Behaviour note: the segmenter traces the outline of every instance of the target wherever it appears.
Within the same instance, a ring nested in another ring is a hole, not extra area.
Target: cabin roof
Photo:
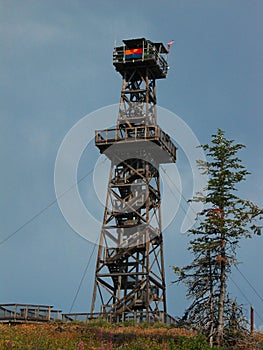
[[[160,42],[153,42],[144,38],[137,38],[135,39],[127,39],[123,40],[123,43],[130,49],[138,47],[141,47],[143,42],[145,43],[149,43],[153,46],[155,46],[158,51],[159,52],[163,54],[168,54],[168,51],[164,44]]]

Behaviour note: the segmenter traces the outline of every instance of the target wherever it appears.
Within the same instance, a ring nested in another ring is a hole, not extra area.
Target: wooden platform
[[[115,155],[122,154],[126,152],[131,154],[135,159],[138,151],[144,151],[150,154],[153,153],[152,157],[159,163],[172,163],[176,161],[176,148],[173,143],[168,134],[167,134],[157,125],[152,126],[140,126],[124,128],[107,129],[103,130],[97,130],[95,138],[96,145],[100,150],[101,153],[105,153],[110,159],[113,159]],[[105,152],[110,146],[112,151],[110,152]]]

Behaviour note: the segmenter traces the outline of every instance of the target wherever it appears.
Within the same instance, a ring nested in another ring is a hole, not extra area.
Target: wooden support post
[[[250,333],[253,334],[254,332],[254,309],[251,305],[250,310]]]

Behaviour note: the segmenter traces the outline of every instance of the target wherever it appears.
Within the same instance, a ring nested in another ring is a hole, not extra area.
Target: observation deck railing
[[[100,148],[104,149],[114,144],[125,142],[148,141],[152,141],[158,144],[169,154],[171,158],[175,161],[176,157],[176,148],[168,134],[167,134],[157,125],[153,126],[140,126],[124,128],[114,128],[110,129],[98,130],[95,133],[95,138],[96,146]]]

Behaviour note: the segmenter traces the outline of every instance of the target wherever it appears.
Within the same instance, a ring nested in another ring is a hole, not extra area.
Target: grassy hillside
[[[162,325],[156,325],[149,327],[147,324],[137,325],[124,324],[112,325],[102,321],[85,324],[81,323],[77,324],[66,324],[62,323],[42,324],[0,325],[0,349],[13,349],[22,350],[26,349],[35,350],[113,350],[117,349],[129,350],[175,350],[179,349],[184,350],[203,350],[210,349],[203,337],[192,332],[180,329],[165,327]],[[255,350],[255,347],[250,348]]]

